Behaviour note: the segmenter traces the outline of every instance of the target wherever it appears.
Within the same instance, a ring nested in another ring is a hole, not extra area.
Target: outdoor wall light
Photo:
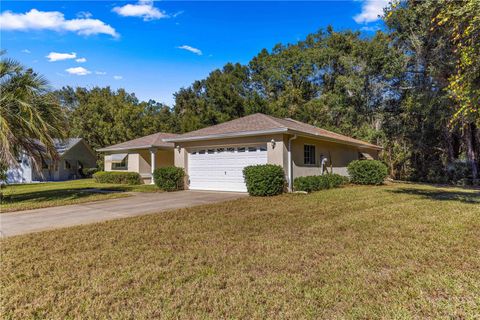
[[[176,147],[179,154],[181,152],[181,148],[178,144],[177,147]]]
[[[276,142],[273,138],[271,141],[272,150],[273,148],[274,150],[276,143]]]

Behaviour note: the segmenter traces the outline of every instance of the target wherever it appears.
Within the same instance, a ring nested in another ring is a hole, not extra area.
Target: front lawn
[[[480,313],[480,191],[409,184],[393,184],[379,187],[361,186],[327,190],[308,195],[289,194],[270,198],[244,198],[229,202],[16,237],[2,240],[2,267],[0,273],[2,314],[4,318],[169,318],[319,319],[422,319],[426,318],[473,319]]]
[[[0,213],[15,211],[48,207],[86,202],[109,199],[129,196],[125,192],[157,192],[161,191],[154,185],[135,185],[103,184],[97,183],[92,179],[83,179],[60,182],[53,182],[10,185],[2,188],[3,197],[0,208]]]

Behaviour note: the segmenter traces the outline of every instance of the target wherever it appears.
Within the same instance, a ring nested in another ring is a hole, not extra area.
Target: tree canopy
[[[0,164],[4,171],[7,166],[17,166],[17,159],[23,151],[32,156],[35,164],[47,157],[54,159],[58,156],[54,143],[54,138],[64,138],[66,130],[66,119],[63,110],[58,102],[49,90],[48,83],[44,77],[36,73],[31,69],[27,69],[18,62],[12,59],[2,57],[0,64]]]

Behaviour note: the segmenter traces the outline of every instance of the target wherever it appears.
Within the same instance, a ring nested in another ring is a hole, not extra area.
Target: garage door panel
[[[243,192],[247,191],[243,176],[243,168],[250,165],[267,164],[267,156],[266,145],[253,147],[240,147],[234,148],[234,152],[226,151],[228,147],[222,147],[215,149],[214,153],[208,153],[206,149],[196,150],[189,153],[188,168],[188,173],[190,181],[190,189],[197,190],[241,191]]]

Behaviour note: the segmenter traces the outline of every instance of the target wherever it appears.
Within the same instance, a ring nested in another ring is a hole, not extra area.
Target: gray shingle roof
[[[68,138],[64,140],[57,139],[53,139],[54,145],[59,155],[61,156],[82,140],[82,138]]]
[[[237,136],[268,133],[279,132],[297,134],[301,134],[341,143],[351,144],[368,148],[381,149],[381,147],[373,144],[336,133],[288,118],[283,119],[259,113],[257,113],[240,118],[180,135],[173,138],[168,138],[164,141],[173,142],[188,141],[210,139],[216,136],[224,136],[233,135]]]
[[[110,146],[96,150],[102,152],[109,151],[113,151],[137,149],[142,149],[155,147],[170,148],[174,147],[173,143],[163,141],[163,139],[172,138],[177,136],[177,134],[159,132],[154,134],[142,137]]]

